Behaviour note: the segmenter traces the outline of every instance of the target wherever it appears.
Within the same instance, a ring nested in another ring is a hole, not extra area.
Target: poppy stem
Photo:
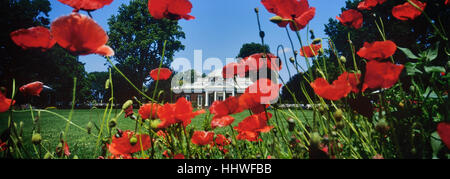
[[[152,101],[153,102],[158,102],[152,98],[151,98],[144,93],[140,90],[125,76],[113,63],[108,56],[106,57],[108,61],[117,72],[132,86],[135,90],[146,98]]]
[[[155,90],[154,88],[152,99],[154,99],[156,95],[156,92],[158,88],[158,86],[160,75],[160,71],[163,63],[165,52],[165,51],[167,40],[165,40],[163,46],[162,54],[160,62],[158,69],[157,79],[158,77],[157,81],[156,79]]]
[[[439,29],[433,22],[433,21],[428,15],[425,11],[424,11],[418,6],[410,0],[407,0],[409,4],[410,4],[416,8],[418,10],[423,13],[425,17],[432,26],[436,31],[439,35],[440,37],[446,41],[448,41],[448,39]]]
[[[78,78],[74,77],[73,82],[73,86],[72,101],[72,105],[71,110],[69,114],[68,121],[67,121],[64,133],[64,141],[67,141],[67,137],[66,135],[68,131],[72,118],[74,110],[75,105],[76,91],[76,87],[77,79]]]

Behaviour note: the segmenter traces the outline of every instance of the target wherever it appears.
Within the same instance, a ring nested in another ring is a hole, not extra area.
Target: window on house
[[[202,106],[203,104],[203,96],[201,95],[200,94],[197,98],[197,100],[198,106]]]
[[[185,97],[187,101],[191,101],[191,96],[190,95],[186,95]]]

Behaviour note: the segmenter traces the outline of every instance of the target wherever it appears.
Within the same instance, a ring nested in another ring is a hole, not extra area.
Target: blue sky
[[[258,33],[258,29],[254,7],[259,8],[262,30],[266,33],[265,43],[269,45],[272,52],[276,54],[276,49],[279,44],[290,49],[290,44],[284,28],[280,28],[268,20],[275,15],[269,13],[260,2],[260,0],[190,0],[193,5],[191,14],[197,18],[189,21],[184,20],[180,20],[179,23],[186,35],[186,39],[181,40],[185,46],[185,50],[177,52],[174,58],[186,58],[192,62],[194,58],[194,50],[202,50],[202,59],[213,58],[220,58],[224,63],[226,58],[232,58],[238,55],[239,50],[243,44],[252,42],[261,43]],[[310,23],[309,28],[314,30],[316,37],[326,37],[323,31],[326,24],[329,18],[334,18],[341,13],[341,9],[345,4],[345,0],[309,0],[310,6],[316,7],[316,15]],[[114,0],[113,3],[91,13],[95,21],[108,31],[107,19],[116,14],[119,7],[123,3],[128,4],[130,0]],[[81,62],[85,63],[85,68],[87,72],[100,71],[106,71],[107,67],[105,64],[106,60],[102,57],[97,55],[88,55],[79,57]],[[52,21],[62,15],[68,15],[73,9],[55,0],[50,0],[52,10],[49,14]],[[293,38],[295,49],[300,49],[299,41]],[[300,32],[304,41],[306,39],[306,28]],[[284,67],[280,75],[287,77],[287,71]],[[293,55],[290,50],[288,58]],[[292,31],[290,36],[295,37],[295,35]]]

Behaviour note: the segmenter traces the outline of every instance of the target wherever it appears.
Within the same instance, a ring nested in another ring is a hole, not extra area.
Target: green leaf
[[[417,69],[416,65],[417,67],[417,63],[416,63],[409,62],[405,64],[406,70],[407,71],[407,75],[412,76],[413,76],[417,73],[418,74],[423,74],[421,73],[423,72],[418,69]]]
[[[445,72],[445,68],[441,66],[428,66],[424,67],[425,72],[429,73],[434,72]]]
[[[429,48],[431,49],[427,50],[427,61],[432,61],[437,58],[438,54],[438,52],[439,42],[433,47],[435,48]]]
[[[437,132],[433,132],[431,135],[430,139],[430,143],[432,148],[433,154],[432,152],[433,158],[433,159],[437,159],[438,158],[437,155],[442,146],[442,142],[440,137],[438,133]]]
[[[408,48],[396,47],[403,52],[408,58],[413,59],[419,59],[419,57],[418,57],[411,52]]]

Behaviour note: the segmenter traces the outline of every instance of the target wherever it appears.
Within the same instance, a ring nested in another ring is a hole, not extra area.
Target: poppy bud
[[[38,133],[36,133],[32,135],[32,143],[36,145],[40,144],[42,140],[42,138],[40,134]]]
[[[294,64],[295,62],[295,58],[293,57],[291,57],[289,58],[290,62]]]
[[[132,100],[128,100],[123,104],[122,109],[123,111],[124,109],[124,111],[132,105],[133,105],[133,101]]]
[[[386,134],[388,132],[389,128],[389,127],[385,119],[382,119],[376,123],[375,128],[376,131],[382,134]]]
[[[91,134],[91,131],[93,124],[91,121],[89,121],[86,127],[88,135],[89,134]]]
[[[131,145],[135,145],[137,142],[137,138],[134,136],[130,138],[130,143]]]
[[[314,149],[319,149],[320,146],[321,138],[318,132],[315,132],[311,134],[310,143],[310,147]]]
[[[341,109],[337,109],[334,113],[333,115],[336,121],[338,122],[342,120],[343,118],[343,111]]]
[[[109,127],[112,128],[116,126],[117,124],[117,118],[113,118],[113,119],[109,121]]]
[[[44,155],[43,159],[52,159],[52,154],[49,152],[48,152]]]
[[[107,79],[105,83],[105,89],[109,89],[110,83],[110,79]]]
[[[399,106],[402,108],[404,108],[404,103],[403,102],[399,102]]]
[[[314,39],[315,37],[314,31],[312,29],[309,31],[311,35],[311,39]]]
[[[342,121],[338,121],[336,124],[336,129],[339,129],[340,130],[344,128],[345,127],[345,123]]]
[[[312,44],[316,44],[316,45],[321,43],[322,41],[322,39],[321,38],[317,38],[313,40],[312,43]]]
[[[264,39],[265,35],[264,31],[260,31],[259,34],[262,39],[263,37]]]
[[[292,131],[290,132],[294,131],[295,126],[295,122],[294,119],[290,118],[286,121],[288,121],[288,127],[289,131]]]
[[[73,159],[78,159],[80,158],[76,155],[74,155]]]
[[[339,60],[343,63],[346,63],[346,57],[342,56],[341,56]]]
[[[255,13],[259,13],[259,9],[258,8],[254,8]]]
[[[161,121],[157,119],[155,120],[151,120],[150,123],[150,127],[153,129],[157,129],[159,125],[161,122]]]
[[[318,109],[319,113],[324,114],[325,112],[325,110],[324,105],[323,107],[322,105],[318,107]]]
[[[270,21],[276,24],[283,22],[283,18],[279,16],[275,16],[271,18],[270,17]]]

